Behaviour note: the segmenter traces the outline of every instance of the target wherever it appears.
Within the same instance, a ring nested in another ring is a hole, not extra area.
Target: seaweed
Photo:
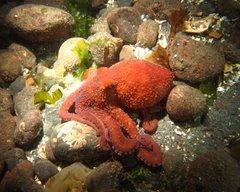
[[[77,68],[73,73],[74,76],[82,78],[83,75],[86,69],[88,69],[92,64],[92,56],[90,51],[89,48],[90,45],[85,41],[79,41],[73,50],[79,57],[80,59],[81,57],[81,62]]]
[[[91,4],[90,0],[65,0],[65,5],[70,14],[74,17],[75,21],[75,23],[73,29],[74,35],[77,36],[81,37],[86,38],[90,35],[90,27],[93,25],[94,21],[95,20],[93,11],[91,11]]]
[[[212,106],[214,101],[217,97],[217,90],[218,82],[216,78],[212,78],[214,79],[209,79],[201,83],[199,87],[200,91],[205,95],[206,95],[207,104],[210,106]]]
[[[151,172],[147,169],[143,167],[136,167],[135,169],[131,170],[129,174],[128,175],[128,179],[133,181],[136,182],[142,182],[146,180],[148,177],[149,179],[150,173]]]
[[[50,92],[44,91],[39,91],[34,94],[34,104],[43,103],[51,104],[55,104],[55,102],[59,100],[62,96],[62,92],[58,89],[55,91],[51,93],[53,94],[48,93]]]

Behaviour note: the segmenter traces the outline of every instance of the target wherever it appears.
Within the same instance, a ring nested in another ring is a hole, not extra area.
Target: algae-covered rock
[[[65,41],[61,46],[58,53],[58,58],[54,66],[55,69],[60,68],[64,68],[64,70],[68,71],[72,71],[82,65],[87,65],[87,61],[88,63],[90,58],[89,47],[89,43],[85,39],[77,37],[73,37]]]

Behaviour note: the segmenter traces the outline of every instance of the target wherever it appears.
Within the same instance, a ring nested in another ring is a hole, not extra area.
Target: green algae
[[[137,167],[135,168],[129,172],[128,177],[128,179],[133,181],[136,182],[140,182],[144,181],[148,179],[150,175],[150,171],[147,169],[143,167]]]
[[[86,38],[90,35],[90,28],[93,24],[95,20],[93,13],[93,11],[91,11],[91,4],[90,0],[65,0],[65,5],[69,13],[74,17],[75,21],[74,27],[73,28],[73,32],[75,36]]]
[[[89,51],[90,45],[85,41],[79,41],[73,50],[73,52],[77,54],[81,60],[81,62],[78,66],[73,73],[74,76],[82,78],[83,73],[84,75],[85,70],[92,66],[92,56],[90,50]]]
[[[205,81],[200,84],[199,88],[201,92],[205,95],[206,95],[206,97],[207,105],[212,106],[214,101],[217,97],[217,92],[218,80],[215,78],[211,79]]]
[[[57,100],[58,101],[62,96],[62,92],[58,89],[51,93],[50,95],[50,93],[46,91],[40,91],[35,93],[34,96],[34,104],[43,103],[51,104],[55,104]]]

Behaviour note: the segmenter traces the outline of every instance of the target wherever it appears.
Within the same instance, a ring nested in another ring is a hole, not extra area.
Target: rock
[[[133,8],[137,10],[140,14],[141,15],[147,15],[152,19],[157,19],[155,11],[153,8],[153,7],[157,7],[158,5],[158,1],[150,0],[139,0],[135,2]]]
[[[8,87],[7,83],[2,80],[0,76],[0,87],[4,88],[8,88]]]
[[[0,160],[0,176],[2,176],[4,172],[4,165],[5,165],[3,160],[1,158]],[[0,188],[1,190],[1,186]]]
[[[25,153],[22,149],[18,148],[14,148],[10,150],[9,150],[4,153],[4,160],[6,163],[8,170],[12,170],[16,165],[25,160],[27,160],[26,154]]]
[[[90,29],[90,32],[93,34],[100,32],[105,32],[111,34],[111,31],[108,25],[108,21],[107,23],[108,18],[118,10],[118,8],[116,8],[108,7],[108,8],[101,10],[100,13],[101,15],[100,16]]]
[[[169,46],[169,63],[170,67],[178,79],[179,79],[193,83],[201,82],[207,79],[215,76],[222,72],[225,62],[224,56],[214,47],[203,42],[193,40],[191,37],[186,35],[182,33],[177,33],[173,39]]]
[[[240,141],[236,141],[236,142],[230,144],[229,149],[230,147],[230,154],[238,163],[240,167]]]
[[[14,133],[14,140],[17,145],[22,146],[29,147],[33,145],[33,144],[40,135],[42,128],[42,116],[40,111],[38,110],[30,110],[32,111],[28,111],[17,124],[17,127]]]
[[[158,128],[152,137],[161,147],[163,159],[162,165],[166,173],[170,177],[166,180],[173,178],[172,179],[176,178],[177,182],[182,175],[182,170],[185,169],[185,164],[194,160],[198,156],[210,150],[221,149],[225,147],[224,143],[214,136],[211,131],[207,128],[201,125],[200,122],[182,123],[176,123],[170,120],[169,115],[160,120],[158,124]]]
[[[130,0],[116,0],[115,3],[118,7],[131,7],[132,5],[132,1]]]
[[[26,68],[31,70],[32,69],[36,66],[36,58],[35,56],[30,50],[23,46],[16,43],[12,43],[8,48],[10,50],[15,52],[23,67],[24,66]]]
[[[24,0],[24,4],[39,4],[49,6],[55,7],[63,9],[66,9],[64,0]]]
[[[16,125],[16,123],[14,117],[8,112],[0,112],[0,143],[0,147],[6,149],[10,149],[14,147],[15,146],[14,139],[14,132]]]
[[[234,19],[240,16],[240,2],[235,0],[230,0],[227,2],[223,0],[214,0],[216,1],[211,0],[212,3],[213,1],[215,8],[216,6],[217,11],[218,11],[224,15],[228,16],[230,18]]]
[[[90,32],[93,34],[100,32],[105,32],[110,34],[111,32],[109,28],[108,23],[106,18],[102,19],[104,18],[101,18],[99,19],[94,23],[90,29]]]
[[[222,48],[226,59],[227,60],[233,63],[240,63],[240,49],[238,48],[234,45],[230,43],[225,43]]]
[[[124,45],[122,48],[121,53],[120,51],[119,59],[122,60],[127,59],[125,60],[130,59],[136,59],[136,56],[134,54],[134,48],[129,45]]]
[[[227,91],[220,94],[218,96],[212,107],[209,111],[204,121],[204,125],[210,130],[215,137],[220,139],[221,140],[226,142],[226,145],[229,145],[230,143],[235,141],[239,139],[240,131],[239,127],[240,123],[239,113],[240,103],[238,102],[240,99],[240,83],[236,83],[230,87]]]
[[[60,172],[53,177],[49,179],[45,186],[46,186],[45,191],[46,192],[65,192],[72,191],[85,192],[86,187],[85,186],[85,181],[87,176],[91,170],[82,164],[78,162],[71,165],[62,169]]]
[[[167,100],[166,109],[171,118],[178,121],[182,121],[191,120],[202,117],[207,111],[207,106],[206,99],[200,90],[199,90],[187,85],[178,85],[172,89],[169,95]]]
[[[107,0],[91,0],[91,4],[92,8],[96,9],[100,9],[105,6],[105,5],[107,2]]]
[[[21,73],[21,64],[15,52],[6,50],[0,50],[0,78],[7,83],[10,83],[14,81]]]
[[[101,151],[99,150],[100,140],[97,136],[96,131],[92,128],[84,124],[74,121],[70,121],[59,125],[53,128],[54,129],[51,138],[51,144],[53,153],[56,159],[62,162],[75,162],[77,161],[89,163],[94,162],[96,163],[96,161],[102,159],[106,156],[106,152]]]
[[[59,116],[58,114],[58,110],[60,107],[64,98],[63,98],[60,100],[54,105],[46,105],[45,109],[43,111],[43,125],[44,135],[51,137],[53,130],[54,127],[60,124],[61,124],[62,120]]]
[[[22,117],[27,113],[30,111],[38,110],[41,109],[41,105],[37,104],[36,106],[34,103],[34,93],[35,93],[39,90],[36,87],[32,86],[27,86],[29,87],[24,87],[21,91],[17,93],[13,99],[14,101],[14,109],[17,115],[20,115],[18,116]]]
[[[7,41],[4,39],[0,37],[0,49],[6,49],[7,47]],[[1,10],[1,9],[0,8],[0,10]]]
[[[26,84],[26,81],[23,76],[18,76],[20,77],[16,78],[16,80],[11,83],[9,87],[11,94],[12,95],[14,96],[24,88]]]
[[[240,39],[238,38],[240,34],[240,21],[238,20],[236,20],[236,21],[227,26],[229,30],[229,36],[225,38],[228,40],[238,48],[240,47]]]
[[[94,62],[99,66],[104,66],[108,67],[115,63],[119,61],[119,54],[122,48],[123,44],[123,40],[119,38],[116,38],[112,36],[108,33],[104,32],[100,32],[95,34],[94,35],[89,37],[89,39],[88,39],[91,45],[90,47],[90,51],[92,55],[93,59]]]
[[[135,44],[137,40],[137,34],[139,26],[142,22],[140,15],[135,9],[128,7],[122,7],[124,8],[120,8],[108,17],[108,19],[107,19],[109,27],[113,35],[113,36],[121,38],[126,43]]]
[[[72,25],[74,24],[74,19],[70,14],[63,10],[49,6],[33,4],[26,4],[15,7],[9,11],[5,18],[7,25],[16,33],[22,38],[28,41],[41,43],[42,42],[48,42],[57,41],[62,38],[67,38],[70,34]]]
[[[158,35],[159,24],[153,20],[149,19],[145,21],[144,21],[139,27],[137,39],[137,43],[142,47],[146,47],[151,48],[155,46],[157,41]]]
[[[53,150],[51,145],[51,141],[49,139],[45,144],[44,149],[45,147],[45,154],[47,159],[52,162],[56,162],[57,161],[54,155]]]
[[[209,1],[204,1],[196,3],[191,3],[193,2],[185,1],[187,2],[183,2],[184,7],[187,7],[188,12],[192,15],[195,16],[199,16],[199,15],[203,17],[205,17],[213,13],[214,13],[218,12],[216,11],[216,7],[212,5],[213,4]]]
[[[229,154],[222,150],[218,151],[210,151],[198,157],[192,162],[190,164],[187,176],[187,184],[186,191],[192,192],[196,190],[203,191],[210,191],[223,192],[221,191],[235,192],[239,190],[240,184],[240,169],[237,163]]]
[[[118,162],[114,161],[116,162],[107,162],[102,164],[91,172],[87,177],[86,180],[86,187],[88,192],[98,192],[113,191],[119,187],[120,187],[120,180],[123,175],[123,169],[122,165]]]
[[[177,32],[182,30],[182,24],[187,14],[183,7],[181,2],[178,0],[138,0],[134,5],[133,7],[142,15],[147,15],[152,19],[162,20],[166,20],[170,23],[171,27],[171,33],[174,34]]]
[[[0,26],[1,30],[5,30],[0,32],[2,33],[0,34],[7,35],[5,34],[9,33],[9,29],[4,25],[6,25],[5,20],[5,18],[9,11],[13,8],[17,6],[17,2],[11,1],[5,1],[3,5],[1,6],[0,7]]]
[[[14,191],[23,192],[30,192],[34,191],[35,192],[39,192],[43,191],[43,187],[35,182],[33,178],[33,169],[32,165],[29,161],[25,160],[15,166],[11,171],[6,173],[1,183],[1,188],[3,191],[16,192]]]
[[[0,101],[0,112],[4,111],[9,112],[11,112],[9,113],[13,112],[13,101],[9,90],[0,88],[0,96],[1,94]]]
[[[58,172],[57,166],[53,164],[53,163],[49,161],[44,159],[41,159],[37,161],[34,165],[34,171],[38,178],[42,183],[46,183],[48,180],[50,178],[57,174]]]

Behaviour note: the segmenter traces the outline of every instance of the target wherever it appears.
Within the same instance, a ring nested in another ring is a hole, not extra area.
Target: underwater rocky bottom
[[[240,3],[234,0],[133,0],[19,0],[13,1],[0,0],[0,192],[183,192],[240,192],[240,43],[239,39],[240,33],[239,23]]]

